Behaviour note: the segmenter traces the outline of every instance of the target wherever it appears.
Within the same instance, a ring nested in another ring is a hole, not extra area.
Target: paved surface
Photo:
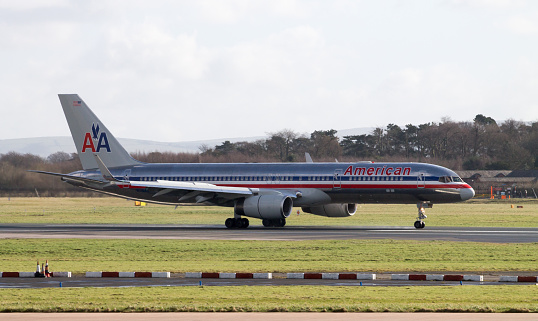
[[[86,278],[83,276],[77,276],[70,278],[0,278],[0,288],[57,288],[61,286],[66,288],[95,287],[138,287],[153,286],[163,287],[184,286],[199,286],[201,281],[203,286],[284,286],[307,285],[342,286],[418,286],[460,286],[460,282],[454,281],[404,281],[390,280],[390,274],[378,275],[378,279],[373,281],[347,280],[311,279],[286,279],[283,274],[281,278],[265,279],[206,279],[186,278],[176,275],[170,278]],[[484,277],[484,282],[463,282],[463,286],[476,285],[528,285],[534,283],[498,283],[499,276],[488,275]]]
[[[371,227],[349,226],[290,226],[283,228],[266,228],[259,226],[253,226],[246,229],[228,229],[219,225],[131,225],[127,224],[117,225],[70,225],[64,224],[60,225],[2,224],[0,228],[0,238],[67,238],[104,239],[210,239],[243,240],[310,240],[333,239],[385,239],[408,240],[438,240],[503,243],[521,243],[538,242],[538,228],[495,228],[465,227],[427,227],[421,230],[410,227]]]

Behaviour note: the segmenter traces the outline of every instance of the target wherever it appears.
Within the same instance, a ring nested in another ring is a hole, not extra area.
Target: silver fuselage
[[[413,203],[421,202],[444,203],[464,201],[475,195],[473,189],[459,178],[457,174],[451,170],[440,166],[422,163],[381,163],[360,162],[356,163],[229,163],[149,164],[109,168],[115,179],[127,182],[123,184],[117,184],[98,188],[88,184],[81,186],[111,195],[156,203],[177,204],[185,192],[177,191],[156,196],[157,191],[150,187],[131,186],[128,182],[151,182],[159,180],[178,182],[200,182],[219,186],[240,187],[294,194],[299,192],[301,196],[294,199],[294,206],[312,206],[333,203]],[[99,180],[103,179],[100,170],[80,170],[70,175]],[[234,202],[220,198],[218,201],[210,199],[204,203],[225,206],[233,206]],[[444,177],[451,177],[448,182]]]

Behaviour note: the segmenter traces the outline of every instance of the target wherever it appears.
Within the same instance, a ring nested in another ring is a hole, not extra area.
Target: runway
[[[501,228],[471,227],[429,227],[419,230],[412,227],[356,226],[289,226],[282,228],[265,228],[261,226],[252,226],[246,229],[228,229],[220,225],[143,225],[125,224],[117,225],[105,224],[101,225],[69,224],[2,224],[0,228],[0,238],[72,238],[95,239],[194,239],[217,240],[326,240],[375,239],[416,240],[424,241],[435,240],[475,242],[504,243],[529,243],[538,242],[538,228]]]

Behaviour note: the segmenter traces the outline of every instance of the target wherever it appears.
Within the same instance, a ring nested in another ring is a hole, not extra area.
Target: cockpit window
[[[457,176],[442,176],[439,178],[439,182],[445,183],[458,182],[463,182],[461,178]]]

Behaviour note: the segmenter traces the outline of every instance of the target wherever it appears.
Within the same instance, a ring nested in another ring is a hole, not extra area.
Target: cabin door
[[[341,182],[342,170],[340,169],[336,169],[333,176],[333,188],[336,189],[340,189],[341,187]]]
[[[425,177],[423,173],[419,173],[417,177],[417,187],[420,188],[425,188]]]

